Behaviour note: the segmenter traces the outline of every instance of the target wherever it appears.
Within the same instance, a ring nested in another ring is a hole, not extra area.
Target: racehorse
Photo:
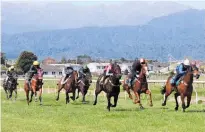
[[[31,80],[30,90],[29,90],[29,84],[28,84],[27,80],[25,81],[24,86],[24,90],[26,93],[26,95],[28,106],[30,102],[32,102],[33,95],[35,94],[35,101],[37,101],[37,91],[39,91],[39,95],[40,105],[42,105],[42,94],[43,78],[43,69],[39,69],[38,68],[37,73],[36,75],[35,73]],[[31,91],[30,101],[29,98],[29,92],[30,91]]]
[[[121,73],[121,69],[119,65],[114,65],[114,70],[113,75],[109,76],[105,81],[103,85],[100,85],[100,81],[103,75],[99,76],[99,77],[96,83],[95,96],[95,100],[93,105],[96,105],[97,103],[97,97],[100,92],[103,91],[106,93],[108,102],[107,108],[109,112],[110,111],[110,107],[116,107],[117,105],[118,98],[120,91],[120,83],[121,85],[120,80],[122,75]],[[112,95],[114,98],[114,105],[111,104],[111,100],[110,102]]]
[[[152,99],[152,97],[151,90],[149,90],[147,80],[147,76],[149,76],[148,67],[147,64],[143,65],[139,74],[139,77],[135,78],[136,79],[132,82],[134,83],[132,87],[129,87],[127,83],[126,83],[128,78],[131,78],[129,77],[128,76],[132,76],[133,75],[129,75],[125,78],[123,84],[123,89],[127,91],[128,94],[130,99],[134,99],[133,98],[130,92],[130,90],[131,88],[134,93],[135,97],[136,97],[134,101],[135,104],[139,103],[139,105],[141,109],[144,108],[141,103],[140,98],[140,94],[143,93],[148,94],[149,96],[150,102],[150,106],[153,106]]]
[[[82,102],[85,103],[85,95],[86,95],[89,88],[90,84],[92,81],[92,76],[89,74],[84,74],[86,75],[82,75],[82,77],[81,77],[77,86],[78,92],[78,94],[76,98],[77,100],[79,97],[79,92],[81,92],[83,97]]]
[[[175,110],[177,111],[179,106],[177,98],[178,96],[182,96],[181,97],[183,112],[185,112],[185,109],[189,107],[190,106],[191,98],[193,90],[193,84],[192,86],[193,81],[193,77],[195,77],[197,80],[200,76],[200,74],[198,68],[197,69],[196,65],[191,65],[187,70],[185,75],[178,80],[176,85],[174,89],[175,89],[176,93],[174,94],[175,98],[176,104]],[[161,91],[162,94],[164,94],[164,103],[163,101],[162,106],[165,106],[168,96],[172,93],[173,89],[172,85],[171,85],[170,81],[173,76],[172,74],[170,77],[168,77],[165,87]],[[187,104],[185,107],[185,97],[187,97]]]
[[[77,85],[76,87],[77,82],[77,78],[78,74],[77,71],[73,71],[69,77],[65,80],[64,81],[64,77],[61,78],[57,84],[58,86],[58,91],[56,101],[60,100],[59,99],[59,95],[61,90],[64,88],[66,96],[66,104],[70,102],[69,97],[69,93],[73,93],[73,96],[71,98],[74,102],[75,98],[75,93],[76,89]]]
[[[18,83],[17,82],[18,76],[16,73],[14,74],[8,78],[7,83],[6,85],[6,80],[4,80],[3,85],[3,87],[5,91],[7,99],[8,99],[12,98],[13,90],[15,93],[15,101],[17,97],[17,87]]]

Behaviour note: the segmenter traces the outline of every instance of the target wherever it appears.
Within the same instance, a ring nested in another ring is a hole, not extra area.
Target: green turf
[[[81,98],[75,102],[71,101],[70,104],[65,105],[65,95],[61,93],[59,102],[55,102],[55,93],[50,94],[44,93],[43,96],[43,106],[39,106],[39,102],[32,102],[29,107],[26,103],[25,96],[26,95],[22,92],[19,93],[17,101],[6,100],[5,97],[4,92],[1,92],[2,97],[2,132],[65,132],[125,132],[190,132],[205,132],[205,103],[197,104],[193,104],[187,109],[185,113],[182,112],[181,105],[178,112],[174,112],[174,102],[170,101],[173,97],[173,95],[168,99],[170,99],[165,107],[161,106],[162,97],[159,93],[159,87],[153,87],[152,89],[154,107],[149,107],[147,99],[147,96],[143,95],[142,100],[143,105],[145,108],[144,110],[140,110],[138,106],[132,103],[132,100],[129,99],[125,100],[122,92],[117,108],[111,108],[111,111],[109,113],[106,109],[107,102],[105,97],[99,96],[98,104],[95,106],[92,105],[93,101],[93,96],[87,96],[86,99],[88,102],[87,104],[83,104],[80,102]],[[199,92],[199,93],[204,96],[204,89]]]

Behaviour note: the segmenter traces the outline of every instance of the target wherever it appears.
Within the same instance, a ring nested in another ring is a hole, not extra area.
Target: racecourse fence
[[[47,93],[55,93],[56,95],[57,91],[57,87],[56,82],[60,79],[56,78],[50,79],[46,78],[46,79],[43,80],[46,81],[51,81],[48,85],[47,83],[47,87],[43,86],[43,94],[44,92]],[[193,84],[193,89],[195,93],[195,101],[197,104],[199,99],[198,95],[197,90],[199,88],[205,88],[205,81],[194,81]],[[150,85],[155,86],[155,85],[157,86],[161,85],[161,86],[165,84],[166,82],[166,80],[148,80],[149,89],[151,90],[152,88],[151,89]],[[93,95],[94,97],[95,93],[95,89],[93,89],[88,91],[88,95]],[[18,91],[23,91],[23,85],[25,84],[22,84],[18,85]],[[121,95],[124,96],[125,100],[129,97],[128,96],[126,92],[126,90],[123,94],[121,91]],[[19,81],[25,81],[25,79],[21,78],[19,79],[17,80]],[[105,97],[104,98],[106,97],[106,94],[103,92],[100,94]],[[95,83],[98,81],[96,80],[92,80],[93,83]],[[1,82],[1,84],[4,78],[0,78]],[[125,80],[119,80],[122,82]],[[56,87],[53,87],[54,86]],[[1,88],[2,90],[2,87]]]

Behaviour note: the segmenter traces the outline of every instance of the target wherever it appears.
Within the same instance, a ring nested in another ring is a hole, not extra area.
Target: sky
[[[127,1],[125,0],[111,0],[113,1],[107,0],[91,0],[88,2],[85,0],[75,0],[75,2],[73,2],[73,4],[81,6],[86,6],[100,4],[121,4],[124,2],[122,1]],[[190,6],[193,8],[200,9],[205,9],[205,0],[197,1],[191,0],[193,1],[181,0],[151,0],[154,1],[174,1],[178,3]],[[61,0],[1,0],[4,1],[14,1],[16,2],[21,1],[19,2],[26,1],[34,1],[32,2],[36,1],[35,2],[39,1],[37,2],[42,1],[49,1],[47,2],[52,1],[63,1]],[[71,0],[62,0],[65,1],[73,1]],[[140,0],[143,1],[151,1],[149,0]],[[130,0],[133,1],[138,1],[136,0]]]

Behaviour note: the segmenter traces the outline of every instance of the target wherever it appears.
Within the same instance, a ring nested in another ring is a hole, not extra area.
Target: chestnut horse
[[[139,77],[135,78],[134,82],[133,80],[134,83],[132,87],[129,87],[127,83],[124,82],[128,82],[125,80],[131,77],[128,77],[129,75],[124,79],[123,88],[123,89],[127,91],[128,94],[130,99],[134,99],[133,98],[130,92],[130,90],[131,88],[133,92],[136,97],[134,102],[135,104],[139,103],[140,108],[144,108],[143,107],[140,100],[140,94],[143,93],[148,94],[150,98],[150,106],[153,106],[152,99],[151,91],[149,90],[147,80],[147,76],[149,75],[148,68],[147,64],[143,64],[145,65],[142,65],[141,72],[139,73]]]
[[[103,91],[107,94],[108,105],[107,106],[108,111],[110,111],[110,107],[116,107],[117,105],[118,98],[120,91],[120,79],[122,75],[121,73],[121,69],[119,65],[114,65],[114,71],[113,75],[112,75],[106,79],[104,84],[102,85],[100,85],[100,81],[102,77],[102,75],[100,76],[99,77],[96,83],[95,96],[95,100],[93,105],[96,105],[97,103],[97,97],[100,92]],[[112,95],[114,98],[114,105],[111,104],[111,99]]]
[[[59,95],[61,90],[64,88],[66,96],[66,104],[70,102],[69,97],[69,93],[73,93],[73,96],[71,98],[74,102],[75,98],[75,93],[76,89],[77,85],[76,87],[77,81],[77,77],[78,75],[77,71],[73,71],[69,77],[64,81],[64,77],[61,78],[57,84],[58,86],[58,91],[56,101],[60,100],[59,99]]]
[[[182,96],[181,97],[183,112],[185,112],[185,109],[189,107],[190,106],[191,98],[193,90],[193,84],[192,86],[193,81],[193,77],[196,77],[197,80],[200,76],[200,74],[196,65],[191,65],[187,70],[186,74],[181,78],[179,83],[175,88],[176,93],[174,94],[175,98],[176,104],[175,110],[177,111],[179,106],[177,98],[178,96]],[[170,81],[173,76],[172,74],[168,79],[164,88],[164,89],[161,90],[161,93],[164,94],[164,103],[163,101],[162,106],[165,106],[168,96],[172,93],[173,89],[172,85],[171,85]],[[187,97],[187,104],[185,107],[185,97]]]
[[[27,80],[25,81],[24,86],[24,90],[26,93],[26,95],[28,106],[31,101],[32,103],[33,94],[35,94],[35,101],[37,101],[37,91],[39,91],[39,95],[40,105],[42,105],[42,94],[43,78],[43,69],[38,69],[37,72],[37,74],[34,74],[33,78],[31,80],[31,86],[30,90],[29,89],[29,86]],[[32,91],[31,92],[31,96],[29,101],[29,91]]]
[[[79,97],[79,92],[81,92],[83,97],[82,102],[85,103],[85,95],[86,95],[88,90],[90,86],[90,84],[92,81],[92,76],[89,74],[84,74],[86,75],[82,75],[82,77],[79,81],[77,88],[78,90],[78,94],[76,98],[77,100]]]

